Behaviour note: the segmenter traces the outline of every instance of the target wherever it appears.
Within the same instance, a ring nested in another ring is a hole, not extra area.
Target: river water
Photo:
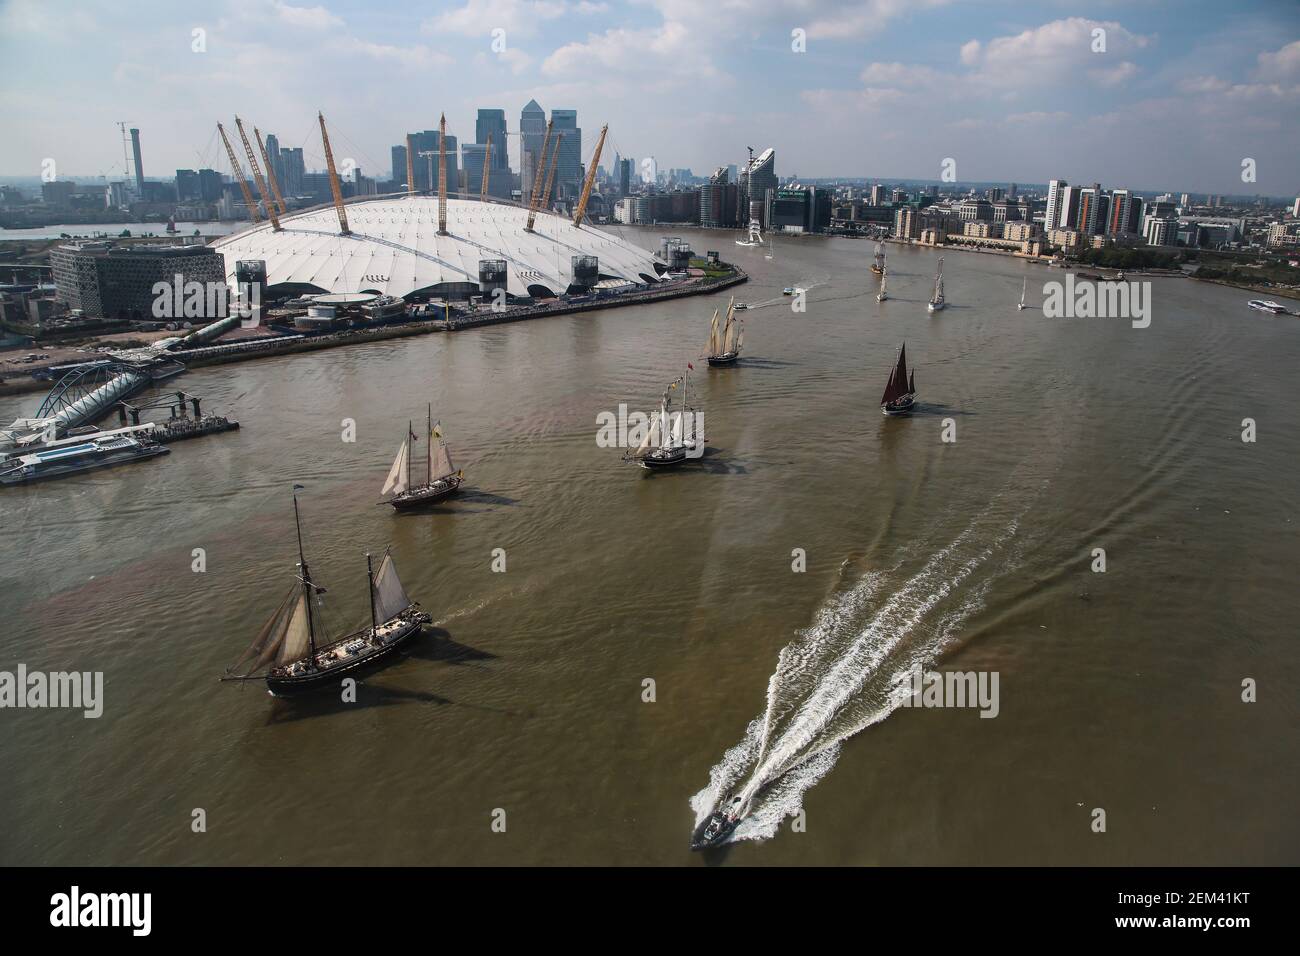
[[[0,559],[1,669],[103,671],[104,714],[96,720],[68,710],[0,710],[0,863],[210,864],[1189,864],[1296,863],[1300,856],[1296,629],[1300,442],[1294,424],[1300,325],[1246,309],[1244,293],[1182,279],[1152,279],[1149,328],[1120,319],[1052,319],[1014,307],[1027,274],[1031,306],[1057,272],[1002,257],[953,253],[944,262],[949,309],[927,315],[935,252],[890,247],[890,300],[876,303],[869,244],[847,240],[778,241],[772,260],[723,233],[689,234],[748,270],[745,361],[735,369],[710,371],[699,357],[719,295],[371,344],[193,371],[174,382],[241,420],[241,431],[177,444],[167,458],[0,493],[6,544]],[[358,702],[273,700],[261,685],[218,684],[293,582],[292,482],[300,483],[307,553],[336,629],[367,619],[364,552],[391,548],[409,593],[433,614],[437,629],[359,687]],[[648,475],[596,443],[598,413],[652,408],[689,359],[711,450],[680,473]],[[471,490],[429,514],[397,517],[378,494],[409,418],[420,423],[431,400]],[[997,717],[970,708],[898,709],[892,681],[913,666],[999,674]],[[753,810],[722,853],[691,854],[690,831],[718,797],[748,787]],[[883,419],[878,399],[904,339],[920,402],[910,418]],[[0,400],[0,419],[33,411],[38,395]],[[792,283],[808,289],[802,314],[780,291]],[[659,233],[626,229],[626,236],[656,249]]]

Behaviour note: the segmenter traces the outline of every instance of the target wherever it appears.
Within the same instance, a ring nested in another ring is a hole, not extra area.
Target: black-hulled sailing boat
[[[408,442],[412,444],[418,440],[408,421],[408,440],[402,443],[380,494],[395,493],[388,501],[397,511],[408,510],[440,501],[456,493],[463,483],[463,473],[452,465],[448,449],[443,441],[439,423],[433,423],[430,403],[428,411],[426,467],[427,482],[419,485],[411,485],[411,466]]]
[[[900,349],[897,363],[892,370],[881,401],[882,414],[892,416],[902,415],[910,411],[915,403],[915,394],[914,373],[909,373],[906,363],[905,343]]]
[[[719,313],[716,309],[711,324],[707,358],[709,365],[714,367],[735,365],[739,358],[743,341],[743,324],[735,315],[736,308],[733,298],[729,303],[727,311],[721,325]]]
[[[370,554],[366,553],[371,620],[369,626],[333,641],[326,635],[313,599],[327,590],[314,582],[303,553],[301,526],[295,484],[294,507],[300,559],[295,583],[248,649],[220,680],[237,681],[265,679],[270,692],[278,697],[337,683],[340,679],[387,658],[403,643],[420,632],[432,617],[407,597],[390,554],[386,551],[378,573],[373,570]],[[248,665],[248,670],[240,674],[233,673]]]
[[[694,367],[688,362],[686,374],[670,385],[661,398],[661,406],[651,419],[644,439],[635,450],[625,455],[625,460],[634,461],[647,470],[659,470],[678,466],[690,458],[699,458],[702,454],[704,434],[694,434],[695,410],[688,405],[689,372]],[[668,394],[680,385],[682,386],[682,400],[679,410],[673,411]]]

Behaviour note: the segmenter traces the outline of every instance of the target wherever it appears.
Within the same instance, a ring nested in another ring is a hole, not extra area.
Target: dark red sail
[[[909,393],[908,379],[904,344],[900,351],[897,365],[893,368],[884,393],[881,400],[882,405],[892,402]]]

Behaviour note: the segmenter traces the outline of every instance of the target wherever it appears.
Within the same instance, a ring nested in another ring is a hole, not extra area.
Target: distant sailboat
[[[431,421],[431,403],[428,410],[428,440],[426,460],[426,483],[413,486],[411,482],[411,459],[408,444],[418,440],[408,421],[408,441],[402,442],[380,494],[395,493],[388,501],[397,511],[408,510],[442,500],[456,493],[463,483],[463,473],[452,465],[447,447],[443,442],[439,423]]]
[[[694,410],[688,403],[689,371],[694,367],[688,363],[688,371],[665,391],[661,399],[661,407],[652,417],[644,439],[636,449],[625,456],[625,460],[634,461],[644,468],[654,470],[675,467],[692,457],[699,457],[695,450],[702,448],[705,436],[693,434]],[[680,408],[674,412],[668,394],[680,385],[682,386],[682,398]]]
[[[740,246],[761,246],[763,241],[760,225],[757,220],[751,220],[748,226],[748,234],[745,240],[735,240],[736,244]]]
[[[873,273],[883,276],[886,266],[886,258],[884,248],[883,241],[879,241],[871,269]]]
[[[941,256],[938,263],[938,270],[936,276],[934,290],[927,307],[930,312],[934,312],[942,310],[945,306],[945,301],[943,287],[942,267],[944,259]]]
[[[174,217],[169,217],[165,230],[168,233],[174,233],[178,232]]]
[[[880,289],[876,297],[878,302],[884,302],[888,297],[886,289],[887,277],[887,270],[881,272],[881,280]]]
[[[1022,287],[1022,293],[1018,307],[1017,305],[1018,310],[1023,310],[1027,308],[1026,304],[1027,278],[1025,278]]]
[[[895,416],[904,414],[911,410],[915,402],[915,394],[914,373],[909,373],[906,363],[905,342],[900,349],[897,363],[892,369],[881,402],[882,415]]]
[[[743,324],[735,315],[736,307],[733,299],[729,304],[725,317],[720,326],[718,310],[715,310],[711,325],[707,358],[709,366],[734,366],[739,358],[743,341]]]
[[[774,241],[770,235],[768,241],[768,250],[765,254],[764,259],[770,260],[774,258]]]
[[[377,575],[367,553],[367,564],[371,620],[369,626],[331,642],[325,633],[319,610],[313,611],[313,599],[327,590],[314,582],[303,553],[301,527],[295,485],[294,506],[300,556],[295,584],[245,652],[220,680],[226,681],[265,680],[271,693],[278,696],[338,683],[340,679],[390,656],[401,644],[418,633],[432,618],[407,596],[391,556],[386,551]],[[232,673],[247,665],[249,669],[240,675]]]

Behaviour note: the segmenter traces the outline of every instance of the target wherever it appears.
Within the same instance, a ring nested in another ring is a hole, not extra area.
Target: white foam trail
[[[773,836],[784,818],[799,812],[803,794],[834,766],[842,741],[888,716],[907,696],[898,681],[915,666],[930,662],[968,616],[981,606],[991,580],[979,581],[960,604],[931,623],[926,619],[1016,533],[1018,515],[998,529],[999,519],[987,511],[872,610],[872,604],[885,585],[889,572],[871,572],[850,590],[830,600],[810,627],[782,650],[769,684],[764,714],[749,724],[743,739],[710,771],[710,783],[690,800],[698,825],[729,795],[737,793],[749,811],[730,839],[761,839]],[[862,690],[887,672],[891,680],[875,705],[856,715],[853,705],[873,699]],[[871,616],[861,623],[864,610]]]

